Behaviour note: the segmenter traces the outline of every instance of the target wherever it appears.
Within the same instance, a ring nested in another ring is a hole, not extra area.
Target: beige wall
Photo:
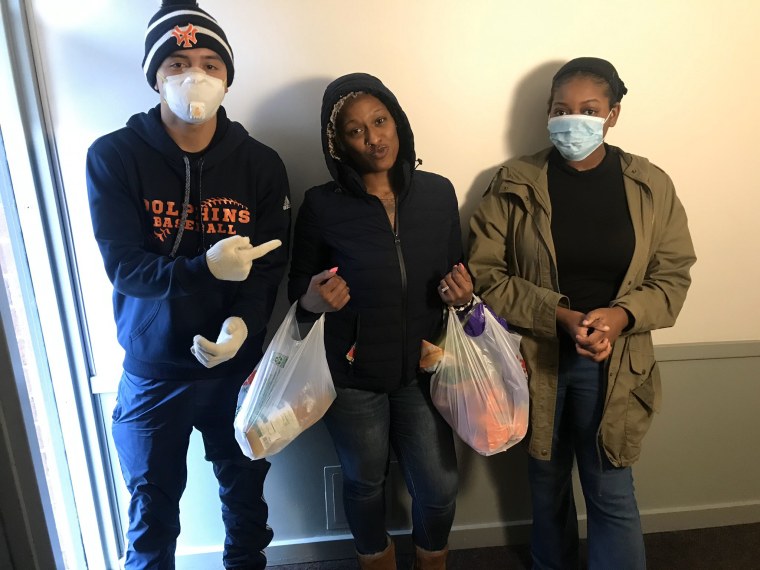
[[[362,70],[378,75],[395,91],[411,119],[424,168],[447,175],[457,187],[464,219],[469,216],[495,167],[509,157],[547,145],[544,111],[550,76],[564,60],[584,54],[611,59],[629,87],[620,119],[607,140],[649,158],[669,172],[687,209],[699,260],[693,271],[694,283],[677,327],[656,334],[657,343],[674,343],[760,339],[760,321],[746,317],[760,308],[760,249],[757,214],[760,209],[760,170],[757,166],[760,115],[757,111],[760,4],[753,0],[691,1],[538,0],[529,2],[492,1],[390,0],[381,3],[350,0],[201,0],[200,4],[221,22],[235,50],[237,76],[225,103],[232,116],[281,153],[289,171],[296,204],[306,188],[325,179],[318,132],[319,106],[324,85],[339,74]],[[96,253],[90,240],[86,204],[82,201],[84,151],[94,137],[122,125],[128,116],[158,101],[141,76],[142,40],[147,21],[159,4],[154,0],[83,0],[76,11],[56,0],[34,0],[65,182],[84,231],[80,254]],[[110,327],[110,308],[106,307],[99,328]]]

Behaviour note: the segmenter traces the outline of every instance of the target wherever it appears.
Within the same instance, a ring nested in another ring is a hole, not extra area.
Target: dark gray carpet
[[[645,535],[648,570],[760,570],[760,523],[752,524],[652,534]],[[530,557],[527,545],[455,550],[450,553],[448,570],[530,570]],[[343,560],[278,566],[276,570],[355,570],[359,567],[355,560]],[[412,567],[413,561],[411,555],[398,555],[398,570],[404,570]]]

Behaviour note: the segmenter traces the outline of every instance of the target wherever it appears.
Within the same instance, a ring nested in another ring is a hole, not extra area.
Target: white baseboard
[[[745,502],[666,509],[649,509],[641,512],[642,527],[645,533],[665,532],[756,523],[760,522],[760,502]],[[293,540],[274,541],[267,550],[268,566],[275,567],[281,565],[353,558],[355,553],[351,535],[342,535],[320,536],[297,541]],[[526,543],[529,539],[530,520],[514,521],[513,522],[471,525],[455,525],[450,536],[450,546],[451,550],[500,546]],[[221,550],[210,549],[203,552],[188,553],[177,556],[176,565],[177,570],[207,570],[222,569]],[[395,532],[395,536],[400,551],[410,550],[409,532]],[[580,516],[579,521],[580,536],[585,537],[585,516]]]
[[[760,522],[760,501],[749,501],[738,503],[728,503],[713,505],[706,505],[667,509],[649,509],[641,512],[642,527],[645,533],[664,532],[756,523]]]
[[[641,512],[642,525],[645,533],[664,532],[755,523],[760,522],[760,502],[746,502],[667,509],[652,509]],[[270,566],[325,560],[349,559],[355,555],[351,538],[344,535],[337,539],[329,537],[317,537],[307,542],[284,544],[274,543],[267,551]],[[490,547],[525,543],[529,541],[530,520],[523,520],[506,523],[474,525],[455,525],[450,536],[450,546],[451,550]],[[582,537],[585,536],[585,516],[579,520]],[[398,537],[402,552],[406,533],[399,533]]]

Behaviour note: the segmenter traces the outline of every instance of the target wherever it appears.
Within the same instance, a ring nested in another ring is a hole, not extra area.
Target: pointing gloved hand
[[[248,237],[236,235],[222,240],[218,242],[206,252],[207,263],[210,271],[216,279],[228,281],[242,281],[246,279],[251,269],[253,260],[260,258],[280,246],[282,242],[277,239],[266,242],[255,247],[251,245]]]
[[[208,340],[200,335],[196,335],[193,340],[191,351],[198,361],[206,367],[211,368],[234,357],[246,339],[248,334],[247,326],[241,318],[232,316],[226,319],[222,325],[220,333],[215,343]]]

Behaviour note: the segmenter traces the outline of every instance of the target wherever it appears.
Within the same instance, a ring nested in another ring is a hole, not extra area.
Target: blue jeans
[[[604,365],[579,356],[570,346],[563,346],[560,352],[558,383],[551,461],[530,458],[529,471],[533,509],[531,548],[534,569],[574,569],[579,567],[578,530],[571,475],[575,455],[587,511],[588,565],[589,570],[638,570],[646,567],[643,537],[635,495],[631,467],[617,468],[611,465],[597,439],[603,409],[606,386]]]
[[[337,398],[325,416],[325,423],[331,435],[342,466],[344,509],[358,552],[364,554],[380,552],[386,548],[384,485],[388,471],[391,444],[404,474],[407,488],[412,498],[413,542],[426,550],[441,550],[446,546],[454,517],[458,480],[457,466],[452,431],[435,409],[430,399],[428,379],[423,377],[390,393],[380,393],[348,388],[337,388]]]
[[[194,426],[202,433],[206,460],[211,462],[218,482],[222,517],[226,532],[223,561],[226,568],[263,569],[267,565],[263,550],[274,536],[267,524],[268,509],[263,499],[263,483],[270,464],[265,460],[251,461],[242,454],[234,437],[233,421],[241,378],[189,381],[165,381],[141,378],[125,372],[119,384],[116,406],[114,410],[112,432],[124,479],[131,496],[129,508],[128,548],[126,558],[126,569],[173,569],[176,540],[180,532],[179,502],[186,485],[187,474],[186,459],[190,436]]]

